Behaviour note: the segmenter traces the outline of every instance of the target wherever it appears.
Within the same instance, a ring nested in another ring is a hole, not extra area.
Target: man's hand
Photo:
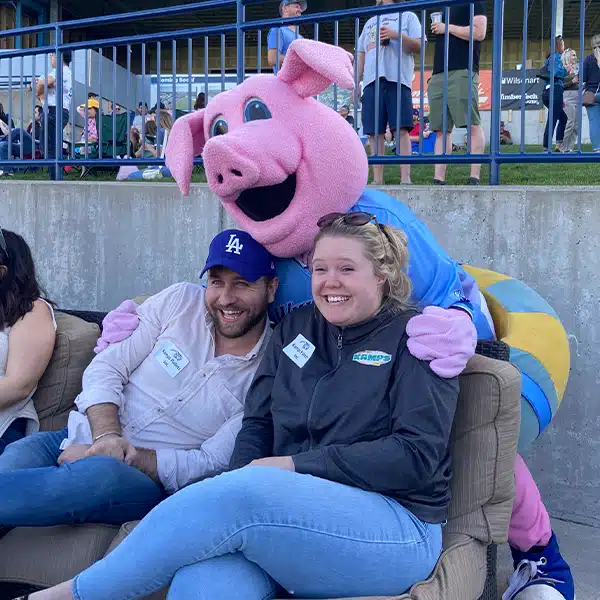
[[[269,457],[255,460],[251,462],[248,466],[269,466],[291,471],[295,473],[295,465],[292,457],[288,456],[282,457]]]
[[[138,469],[144,473],[156,482],[160,484],[160,479],[158,475],[156,451],[142,448],[137,448],[132,445],[130,445],[125,457],[125,463]]]
[[[445,23],[441,22],[436,22],[431,25],[431,30],[433,34],[438,35],[444,35],[446,30],[446,26]]]
[[[58,457],[57,462],[60,465],[66,463],[74,462],[81,459],[85,458],[86,454],[90,447],[90,444],[72,444],[65,449]]]
[[[393,40],[398,40],[399,34],[398,30],[392,29],[385,26],[380,27],[380,41]]]
[[[121,437],[116,435],[109,435],[100,439],[92,444],[85,454],[85,457],[98,456],[106,456],[111,457],[124,462],[125,457],[132,446],[128,441]]]

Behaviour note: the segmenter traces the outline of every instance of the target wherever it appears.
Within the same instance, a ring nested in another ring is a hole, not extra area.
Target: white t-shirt
[[[72,88],[72,75],[70,67],[63,65],[63,108],[67,110],[71,110]],[[47,106],[56,106],[56,87],[52,87],[46,91],[46,100]],[[56,69],[54,69],[48,74],[56,80]],[[40,77],[41,82],[45,77]]]
[[[365,53],[365,64],[363,78],[363,85],[366,86],[374,82],[376,77],[376,52],[378,36],[377,31],[377,17],[372,17],[366,23],[359,39],[358,51]],[[398,59],[400,48],[400,40],[391,40],[388,45],[380,45],[379,55],[380,59],[379,70],[379,76],[393,82],[398,82]],[[421,25],[417,16],[412,12],[403,12],[402,17],[402,33],[409,37],[421,39]],[[403,45],[401,59],[401,84],[411,87],[414,74],[414,55],[406,51]],[[399,13],[380,15],[380,27],[385,27],[398,31]]]

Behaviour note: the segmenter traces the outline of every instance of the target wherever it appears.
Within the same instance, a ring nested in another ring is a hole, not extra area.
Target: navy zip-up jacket
[[[385,309],[368,322],[342,329],[328,323],[314,305],[292,311],[276,328],[246,398],[243,425],[238,435],[230,464],[231,469],[244,467],[253,460],[271,456],[292,456],[296,471],[392,497],[424,522],[437,523],[446,520],[450,494],[451,465],[448,444],[458,396],[458,379],[442,379],[432,372],[428,363],[417,359],[408,352],[406,325],[415,312],[407,311],[397,314]]]

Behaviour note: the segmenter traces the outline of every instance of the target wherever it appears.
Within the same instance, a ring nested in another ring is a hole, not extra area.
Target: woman
[[[563,108],[564,81],[567,74],[562,62],[562,54],[564,51],[564,40],[559,35],[555,40],[555,51],[554,55],[549,55],[544,63],[544,67],[551,73],[551,69],[554,68],[554,77],[552,113],[552,125],[550,122],[550,112],[549,112],[544,134],[543,143],[544,150],[551,149],[555,129],[558,123],[558,128],[556,132],[556,142],[558,147],[563,141],[565,128],[567,121],[567,116]],[[544,105],[550,110],[551,88],[552,79],[549,79],[543,92],[542,99]]]
[[[592,37],[592,45],[593,51],[584,60],[582,68],[582,80],[584,88],[584,92],[588,92],[594,95],[595,103],[586,106],[586,110],[589,123],[590,136],[592,147],[594,152],[600,152],[600,33]]]
[[[34,117],[28,126],[26,131],[29,135],[39,143],[40,139],[41,119],[42,119],[43,109],[41,105],[36,105],[34,109]]]
[[[576,52],[569,48],[562,53],[562,63],[567,73],[564,82],[564,111],[567,117],[562,144],[558,147],[562,153],[569,153],[573,151],[578,137],[579,93],[579,64]]]
[[[38,430],[39,424],[32,398],[38,383],[50,360],[54,346],[56,325],[51,304],[42,298],[42,292],[36,278],[35,269],[30,249],[21,236],[0,228],[0,455],[8,444]]]
[[[289,314],[276,329],[246,399],[244,419],[230,463],[231,472],[189,486],[157,506],[113,552],[72,581],[30,596],[31,600],[80,600],[136,598],[171,584],[170,599],[257,599],[275,598],[284,589],[298,597],[323,598],[398,594],[429,575],[442,552],[442,524],[447,518],[451,469],[448,443],[458,395],[458,379],[443,380],[407,351],[406,323],[416,313],[407,306],[411,285],[405,273],[408,253],[405,236],[366,213],[334,214],[321,218],[312,256],[314,306],[305,306]]]

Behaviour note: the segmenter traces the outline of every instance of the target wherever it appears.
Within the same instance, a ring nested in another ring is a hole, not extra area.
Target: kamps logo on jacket
[[[392,356],[389,354],[380,351],[366,350],[355,353],[352,360],[361,364],[369,366],[381,366],[388,363],[392,360]]]

